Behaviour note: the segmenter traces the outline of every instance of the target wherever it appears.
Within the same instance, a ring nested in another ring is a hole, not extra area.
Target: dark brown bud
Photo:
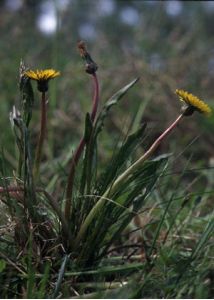
[[[79,41],[77,45],[80,55],[82,58],[85,58],[87,54],[86,46],[84,42],[83,41]]]
[[[85,43],[83,41],[79,41],[77,45],[78,47],[79,53],[80,51],[80,56],[84,59],[86,63],[85,67],[85,71],[89,74],[93,74],[97,71],[98,67],[96,63],[93,60],[90,55],[87,51]]]

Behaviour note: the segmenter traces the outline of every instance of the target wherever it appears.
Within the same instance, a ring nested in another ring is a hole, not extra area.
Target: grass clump
[[[97,65],[92,58],[83,42],[79,42],[78,48],[85,64],[85,70],[93,80],[93,93],[91,113],[86,113],[84,133],[75,151],[65,159],[57,160],[60,171],[47,181],[48,166],[53,163],[44,159],[44,147],[47,143],[47,96],[49,80],[60,75],[58,71],[51,69],[36,71],[28,70],[22,62],[20,68],[20,111],[14,107],[10,118],[17,148],[17,168],[9,175],[3,149],[0,161],[1,183],[0,187],[1,201],[1,209],[6,212],[6,217],[2,224],[0,243],[0,275],[1,297],[31,298],[66,297],[113,297],[120,298],[125,295],[131,297],[194,297],[212,294],[209,269],[209,256],[212,248],[211,239],[214,224],[212,214],[201,216],[200,232],[195,238],[189,228],[197,226],[191,219],[195,212],[197,193],[188,195],[182,191],[181,183],[185,174],[189,171],[188,166],[179,175],[174,190],[170,196],[167,180],[168,172],[173,161],[170,154],[155,156],[156,149],[181,121],[192,115],[196,111],[205,114],[212,112],[209,106],[191,94],[182,90],[176,91],[183,103],[182,111],[175,120],[154,142],[149,149],[144,152],[140,147],[146,132],[146,123],[140,124],[138,129],[129,133],[121,144],[116,147],[109,164],[101,168],[99,157],[100,134],[104,129],[106,119],[111,108],[118,103],[137,82],[138,78],[133,80],[122,88],[109,99],[98,113],[98,107],[100,100],[99,81],[97,75]],[[36,144],[32,141],[33,106],[35,99],[30,79],[37,81],[38,90],[41,94],[40,130]],[[136,150],[142,152],[136,160]],[[200,197],[207,195],[204,188]],[[63,170],[63,179],[59,179]],[[185,235],[187,240],[181,241]]]

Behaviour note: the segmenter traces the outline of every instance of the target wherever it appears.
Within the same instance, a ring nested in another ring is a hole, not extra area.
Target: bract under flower
[[[192,94],[187,92],[187,91],[176,89],[175,93],[178,95],[181,101],[185,102],[185,105],[183,109],[183,114],[187,116],[193,114],[194,111],[198,111],[198,112],[203,114],[208,115],[212,112],[211,108],[203,101],[197,97]]]

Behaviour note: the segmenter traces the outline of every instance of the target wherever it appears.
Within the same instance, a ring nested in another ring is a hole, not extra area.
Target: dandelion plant
[[[48,86],[49,80],[50,80],[60,75],[60,72],[56,71],[52,69],[47,69],[45,70],[35,70],[37,71],[30,70],[25,72],[25,75],[29,78],[33,80],[37,81],[37,87],[39,92],[41,92],[41,114],[40,127],[40,131],[37,145],[36,150],[35,160],[34,171],[35,178],[38,178],[41,159],[43,145],[45,137],[46,131],[46,121],[47,117],[46,102],[46,93],[48,90]]]
[[[167,223],[162,245],[156,249],[163,225],[174,197],[168,201],[163,213],[154,213],[154,221],[141,220],[141,212],[161,210],[156,203],[149,207],[150,200],[158,195],[157,185],[164,177],[169,165],[169,154],[164,154],[156,157],[155,150],[163,142],[182,120],[187,122],[187,118],[198,112],[204,115],[210,115],[212,110],[206,103],[192,94],[178,88],[175,92],[182,102],[181,111],[170,124],[144,152],[144,140],[147,133],[146,122],[140,123],[137,130],[128,134],[115,149],[109,163],[103,165],[98,153],[101,132],[105,129],[105,123],[110,110],[129,94],[138,82],[138,78],[133,79],[121,88],[101,106],[100,99],[100,87],[97,73],[98,67],[86,47],[85,42],[79,41],[77,47],[85,66],[85,70],[93,85],[93,93],[90,112],[85,112],[84,131],[76,148],[68,161],[62,159],[63,155],[56,158],[63,171],[63,177],[60,172],[56,176],[61,180],[59,186],[53,184],[45,186],[40,178],[40,166],[44,166],[44,178],[46,174],[46,166],[55,162],[43,160],[44,141],[47,130],[47,94],[50,80],[59,76],[60,72],[53,69],[31,71],[21,63],[20,70],[20,105],[19,109],[14,106],[10,118],[18,154],[17,168],[9,178],[5,171],[3,151],[0,160],[0,170],[1,174],[0,199],[7,208],[9,219],[13,224],[12,233],[3,233],[0,239],[0,259],[0,279],[15,272],[15,286],[12,294],[38,298],[40,295],[47,298],[71,297],[92,290],[97,292],[97,287],[90,281],[104,278],[106,285],[109,279],[115,282],[112,288],[122,294],[126,291],[125,286],[128,280],[127,288],[131,288],[133,281],[132,274],[136,280],[144,280],[139,287],[140,292],[148,283],[154,267],[161,267],[162,260],[172,264],[167,255],[173,253],[176,242],[167,243],[172,229],[178,229],[175,218]],[[208,224],[189,256],[184,262],[182,271],[172,275],[173,284],[180,284],[190,265],[193,266],[202,250],[208,243],[213,227],[213,221],[209,220]],[[35,98],[30,80],[36,81],[38,90],[41,95],[40,120],[40,131],[36,144],[32,140],[32,128]],[[136,230],[132,227],[137,224],[137,231],[143,232],[133,243],[129,243],[129,236]],[[152,230],[148,239],[144,233],[147,227],[155,227],[155,235]],[[182,214],[187,201],[182,198],[181,206],[176,210]],[[163,253],[163,247],[170,247],[169,252]],[[139,290],[134,290],[133,295],[137,295]],[[131,249],[137,249],[136,256]],[[7,256],[7,251],[11,252],[11,257]],[[123,258],[125,254],[127,258],[125,264]],[[69,281],[69,289],[65,285]],[[71,134],[69,141],[73,142]],[[180,251],[176,258],[181,256]]]

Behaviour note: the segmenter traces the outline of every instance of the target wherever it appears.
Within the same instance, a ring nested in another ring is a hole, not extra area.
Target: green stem
[[[114,194],[117,189],[120,185],[122,183],[137,169],[152,155],[155,150],[160,144],[165,137],[174,129],[183,116],[183,114],[182,114],[178,116],[178,117],[157,139],[152,145],[144,154],[124,172],[117,178],[113,185],[109,187],[106,191],[101,197],[99,201],[95,204],[86,218],[80,229],[76,239],[74,243],[74,247],[77,247],[81,240],[84,236],[89,226],[94,218],[99,212],[100,210],[103,206],[107,198]]]
[[[19,153],[18,164],[18,175],[20,179],[21,177],[22,172],[23,158],[23,153]]]
[[[34,169],[34,176],[35,180],[37,180],[39,175],[40,164],[41,160],[42,150],[44,142],[46,131],[47,116],[46,101],[46,97],[45,92],[42,92],[41,107],[41,115],[40,128],[40,132],[37,145],[35,158]]]

